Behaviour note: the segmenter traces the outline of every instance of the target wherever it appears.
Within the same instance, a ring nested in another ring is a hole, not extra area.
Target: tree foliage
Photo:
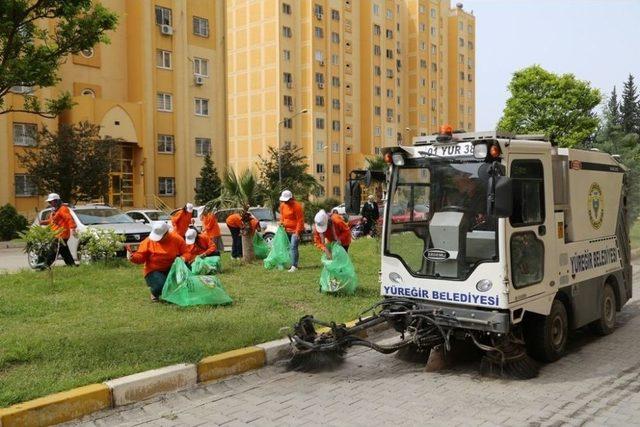
[[[59,67],[69,54],[76,54],[83,50],[91,48],[98,43],[105,43],[109,41],[106,33],[117,26],[117,16],[99,3],[89,0],[1,0],[0,5],[0,114],[15,111],[24,111],[48,117],[52,117],[72,106],[70,94],[64,93],[56,99],[45,100],[43,106],[39,98],[30,94],[23,94],[24,102],[19,105],[5,105],[5,97],[16,86],[39,88],[53,86],[59,81],[58,71]],[[50,25],[53,20],[56,25]]]
[[[282,190],[289,189],[297,199],[304,201],[308,200],[310,195],[316,193],[321,187],[313,175],[307,173],[308,165],[306,162],[306,158],[302,153],[302,149],[294,146],[279,148],[268,147],[268,155],[265,157],[260,156],[258,164],[260,184],[266,199],[266,200],[275,211],[279,205],[279,196]],[[281,160],[282,180],[282,186],[280,186],[279,179],[279,171],[278,160],[279,156]]]
[[[596,131],[599,121],[593,110],[600,103],[601,97],[599,91],[591,87],[588,82],[577,80],[573,74],[558,75],[545,70],[537,65],[516,71],[508,87],[511,96],[507,101],[503,115],[498,124],[500,130],[518,133],[544,133],[557,145],[571,147],[579,145],[591,137]]]
[[[75,125],[61,125],[57,133],[51,132],[45,127],[38,136],[38,147],[17,155],[19,159],[41,194],[53,192],[59,193],[63,200],[75,202],[84,201],[103,197],[108,193],[109,185],[109,174],[112,168],[112,161],[117,145],[115,140],[99,137],[99,126],[85,122]]]
[[[640,133],[640,106],[638,98],[637,88],[634,81],[634,77],[630,74],[627,80],[624,84],[622,94],[622,98],[620,104],[620,123],[622,132],[627,133]]]
[[[207,153],[204,159],[204,164],[200,172],[200,183],[199,187],[195,189],[195,198],[196,204],[202,205],[208,202],[219,198],[221,193],[222,186],[222,182],[218,174],[218,172],[211,158],[209,153]]]

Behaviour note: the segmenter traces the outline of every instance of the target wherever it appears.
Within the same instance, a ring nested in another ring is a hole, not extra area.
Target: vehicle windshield
[[[110,208],[99,208],[93,209],[73,209],[82,224],[87,225],[111,224],[126,223],[131,223],[135,222],[132,218],[116,209]]]
[[[497,260],[497,219],[486,215],[486,174],[489,164],[472,160],[454,162],[442,159],[407,160],[405,167],[395,167],[391,178],[388,202],[385,252],[402,260],[412,274],[420,276],[461,280],[467,278],[480,262]]]
[[[275,219],[271,210],[267,208],[256,208],[254,209],[250,209],[251,214],[252,214],[260,221],[275,221]]]
[[[161,221],[170,220],[171,218],[169,215],[161,211],[149,211],[145,213],[151,221]]]

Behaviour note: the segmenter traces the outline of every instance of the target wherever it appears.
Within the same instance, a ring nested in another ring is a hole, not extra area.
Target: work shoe
[[[291,273],[292,272],[294,272],[298,270],[299,269],[295,266],[291,266],[291,268],[287,271]]]

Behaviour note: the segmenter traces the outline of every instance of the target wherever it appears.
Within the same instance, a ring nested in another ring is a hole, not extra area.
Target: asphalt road
[[[0,274],[5,273],[11,273],[16,272],[22,269],[30,269],[27,260],[27,256],[22,248],[2,248],[0,251]],[[59,265],[63,266],[65,262],[58,260],[55,265]]]
[[[333,372],[310,374],[287,372],[281,367],[272,366],[221,381],[203,385],[136,404],[95,414],[74,424],[91,426],[114,425],[138,426],[255,425],[484,425],[542,426],[546,425],[640,425],[640,300],[637,296],[626,305],[618,317],[617,330],[609,336],[599,338],[579,330],[571,336],[569,353],[560,361],[542,367],[539,377],[527,382],[483,377],[478,374],[478,360],[437,372],[425,372],[424,365],[405,362],[367,350],[351,351],[345,363]],[[640,270],[637,265],[634,272],[635,294],[640,293]]]

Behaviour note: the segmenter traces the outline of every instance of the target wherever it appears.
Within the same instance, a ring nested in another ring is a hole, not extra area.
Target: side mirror
[[[490,178],[490,186],[489,188],[493,190],[493,194],[490,195],[488,207],[492,211],[488,213],[499,218],[506,218],[511,216],[513,209],[513,205],[512,182],[511,178],[503,176],[499,176]],[[493,203],[491,203],[491,198],[493,198]]]
[[[361,190],[359,181],[354,179],[349,179],[345,186],[345,196],[344,200],[346,213],[355,215],[359,214],[361,201]]]

